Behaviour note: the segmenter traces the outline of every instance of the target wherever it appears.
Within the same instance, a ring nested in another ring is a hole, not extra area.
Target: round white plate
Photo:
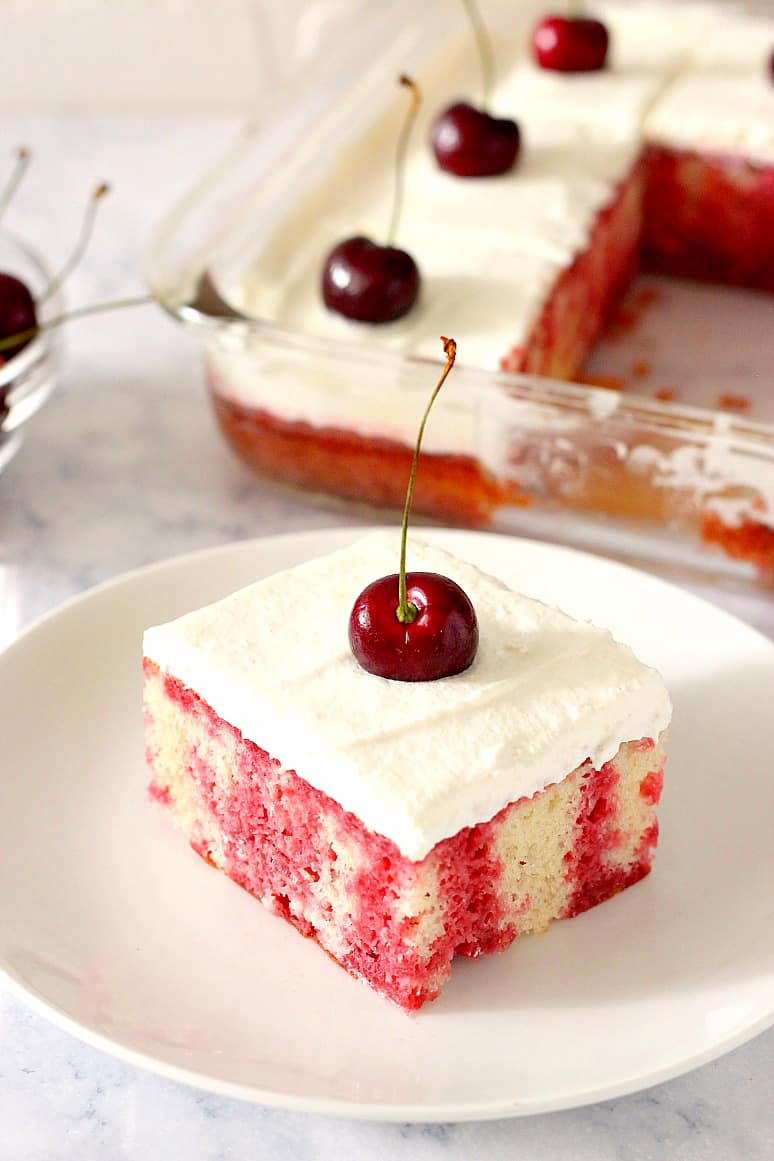
[[[725,613],[669,585],[620,565],[562,548],[471,532],[422,532],[523,590],[608,627],[665,675],[676,708],[662,809],[662,837],[652,876],[602,906],[492,957],[458,963],[441,999],[410,1017],[343,973],[328,957],[196,856],[162,810],[146,799],[141,720],[141,633],[145,626],[167,620],[274,571],[341,546],[360,534],[349,530],[282,537],[220,548],[134,573],[84,595],[33,626],[0,657],[0,703],[3,707],[0,842],[0,967],[25,995],[57,1022],[97,1046],[178,1079],[268,1104],[340,1115],[403,1120],[456,1120],[534,1113],[613,1097],[677,1075],[743,1042],[771,1022],[774,997],[771,822],[774,739],[774,644]]]

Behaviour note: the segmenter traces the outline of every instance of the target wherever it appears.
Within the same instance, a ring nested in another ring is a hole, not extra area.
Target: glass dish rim
[[[481,398],[490,393],[596,417],[603,421],[613,417],[641,425],[647,423],[669,434],[679,434],[684,437],[733,440],[738,451],[748,447],[752,454],[769,454],[774,461],[774,424],[719,409],[625,394],[613,389],[519,372],[496,371],[460,364],[455,373],[458,388],[465,384],[474,385]],[[155,300],[170,317],[206,341],[232,332],[271,342],[275,347],[301,351],[331,361],[369,365],[378,364],[399,374],[422,375],[425,382],[428,369],[440,367],[442,360],[418,355],[407,355],[382,346],[353,343],[285,328],[260,317],[218,315],[197,307],[194,301],[179,301],[163,297],[149,282],[149,288]]]
[[[0,365],[0,388],[11,386],[20,374],[26,374],[34,364],[42,363],[49,357],[54,357],[63,342],[59,326],[39,331],[21,351]],[[52,275],[50,268],[37,249],[15,231],[0,222],[0,240],[19,252],[35,270],[44,284],[50,282]],[[65,300],[60,287],[47,298],[39,321],[46,322],[63,313]]]

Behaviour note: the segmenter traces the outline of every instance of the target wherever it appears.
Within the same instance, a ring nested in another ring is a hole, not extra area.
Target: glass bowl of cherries
[[[61,278],[50,273],[44,262],[27,242],[16,236],[0,221],[0,471],[4,468],[20,446],[28,421],[41,407],[55,387],[60,363],[60,330],[47,325],[62,315]],[[28,155],[26,150],[20,150],[15,171],[0,195],[0,213],[5,209],[26,166]]]
[[[62,314],[61,292],[54,288],[49,294],[52,278],[45,265],[32,248],[0,226],[0,336],[7,338],[20,337],[4,348],[0,345],[0,471],[8,463],[19,447],[28,422],[44,403],[55,387],[59,370],[61,333],[58,328],[45,329],[45,323]]]

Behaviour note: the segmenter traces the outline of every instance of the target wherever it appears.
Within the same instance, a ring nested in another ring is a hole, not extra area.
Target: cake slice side
[[[509,804],[491,819],[466,828],[438,843],[421,862],[409,861],[389,838],[369,830],[351,813],[247,739],[188,688],[147,659],[144,664],[146,745],[152,796],[168,808],[196,852],[325,949],[344,968],[405,1009],[414,1010],[438,996],[456,955],[473,957],[501,950],[521,935],[544,931],[553,919],[572,916],[604,900],[648,874],[658,834],[655,812],[661,788],[664,747],[650,739],[623,744],[614,758],[596,771],[588,762],[531,797]]]

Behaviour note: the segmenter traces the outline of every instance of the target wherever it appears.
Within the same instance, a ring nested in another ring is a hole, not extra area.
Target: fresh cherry
[[[581,16],[565,16],[552,14],[542,19],[534,30],[532,40],[533,57],[540,68],[560,72],[582,72],[599,71],[605,67],[609,44],[609,36],[606,26],[599,20]]]
[[[0,272],[0,340],[10,338],[37,326],[35,301],[26,285],[18,277],[6,272]],[[0,217],[11,203],[29,164],[31,153],[25,146],[16,150],[15,163],[0,194]],[[9,342],[0,352],[0,365],[19,353],[32,337],[28,335],[13,343]],[[0,400],[0,411],[4,404]]]
[[[420,94],[417,85],[403,74],[398,81],[411,92],[411,103],[399,137],[396,151],[394,196],[387,243],[381,245],[362,235],[352,236],[336,244],[328,254],[323,266],[321,285],[323,299],[327,308],[353,320],[370,323],[387,323],[402,317],[411,309],[418,297],[421,279],[417,265],[409,253],[393,246],[402,207],[404,164],[409,137],[419,108]]]
[[[435,680],[457,674],[468,668],[474,660],[478,645],[478,623],[472,603],[457,583],[441,574],[426,572],[406,573],[406,544],[408,523],[423,433],[430,410],[456,359],[456,345],[453,339],[443,338],[446,364],[423,415],[414,452],[402,519],[400,565],[399,573],[387,575],[367,585],[356,599],[349,618],[349,644],[355,659],[366,672],[389,679],[412,682]]]
[[[472,603],[461,587],[448,577],[433,572],[408,572],[406,576],[407,601],[416,611],[413,621],[404,624],[395,613],[399,606],[399,574],[391,574],[369,584],[358,596],[351,613],[349,627],[350,646],[360,665],[369,672],[378,676],[410,682],[434,680],[461,672],[470,666],[476,654],[478,639],[477,619]]]
[[[327,307],[351,319],[363,322],[378,323],[392,321],[405,315],[416,302],[420,285],[420,274],[414,259],[406,251],[390,246],[379,245],[364,236],[353,236],[337,244],[328,255],[323,269],[322,290],[324,301]]]
[[[498,118],[466,102],[460,101],[449,106],[436,120],[432,129],[432,146],[439,168],[461,177],[482,177],[499,175],[509,171],[515,163],[520,149],[520,131],[516,122],[506,118]]]
[[[6,272],[0,272],[0,340],[19,335],[19,339],[0,350],[0,362],[9,360],[26,346],[32,337],[28,332],[36,330],[37,324],[36,306],[32,295],[26,285],[18,278]]]
[[[520,146],[520,133],[518,125],[512,119],[494,117],[486,109],[494,80],[494,55],[487,29],[473,0],[463,0],[475,37],[481,64],[483,83],[483,105],[479,108],[465,101],[457,101],[446,108],[435,120],[431,133],[431,143],[437,163],[441,169],[460,177],[485,177],[501,175],[511,170],[518,157]]]

